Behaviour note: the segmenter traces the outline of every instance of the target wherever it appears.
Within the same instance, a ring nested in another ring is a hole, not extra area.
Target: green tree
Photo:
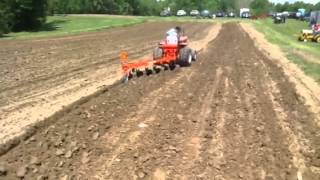
[[[16,31],[25,30],[31,30],[37,28],[38,28],[45,22],[46,18],[46,16],[47,0],[17,0],[13,1],[9,1],[8,3],[10,11],[13,13],[12,23],[11,21],[12,30]]]
[[[246,8],[250,7],[250,3],[254,1],[253,6],[254,6],[253,10],[257,9],[256,13],[261,13],[258,11],[266,11],[266,4],[268,4],[268,10],[281,11],[294,11],[300,8],[311,9],[315,9],[315,6],[302,2],[297,2],[293,4],[288,3],[282,4],[274,4],[268,3],[264,0],[196,0],[49,0],[49,10],[50,14],[59,13],[63,14],[72,13],[98,13],[115,14],[138,15],[158,15],[160,11],[169,6],[173,13],[180,9],[185,9],[183,10],[189,11],[193,9],[202,10],[207,9],[214,12],[219,11],[237,11],[241,8]]]
[[[222,11],[226,12],[230,10],[234,10],[236,7],[236,5],[235,0],[220,0],[218,1],[219,7],[219,9]]]
[[[259,15],[257,16],[268,13],[270,9],[270,4],[268,0],[255,0],[250,3],[250,7],[254,15]]]
[[[295,12],[299,9],[301,8],[306,9],[307,13],[308,12],[315,10],[320,10],[320,2],[314,5],[310,3],[306,3],[302,1],[298,1],[294,3],[291,3],[287,2],[283,4],[277,3],[279,4],[273,5],[273,10],[277,12],[289,11],[290,12]]]
[[[283,12],[284,10],[284,9],[282,5],[283,4],[278,3],[274,6],[273,10],[276,12]]]
[[[250,4],[252,1],[253,0],[236,0],[235,3],[236,9],[239,10],[241,8],[249,8]]]
[[[138,12],[136,12],[140,15],[152,15],[159,14],[162,9],[160,5],[161,5],[161,4],[154,0],[139,0],[138,3]]]
[[[319,2],[316,4],[315,5],[313,8],[313,10],[319,10],[320,12],[320,2]]]
[[[9,32],[10,30],[9,23],[12,16],[12,14],[10,12],[9,8],[7,4],[7,1],[0,1],[0,36],[2,36],[4,34]]]

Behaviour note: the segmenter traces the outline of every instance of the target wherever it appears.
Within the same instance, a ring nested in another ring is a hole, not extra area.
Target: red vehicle
[[[147,75],[151,74],[153,68],[156,72],[158,67],[165,67],[165,69],[170,68],[172,71],[177,65],[182,66],[190,66],[192,62],[197,59],[197,52],[188,47],[188,37],[182,34],[177,36],[177,42],[175,43],[170,42],[170,38],[160,42],[158,46],[153,53],[153,59],[149,60],[148,59],[144,60],[139,60],[129,61],[127,52],[121,52],[120,57],[124,78],[123,80],[126,81],[133,77],[134,73],[138,75],[145,71]]]
[[[312,26],[312,30],[316,33],[320,33],[320,24],[315,24]]]

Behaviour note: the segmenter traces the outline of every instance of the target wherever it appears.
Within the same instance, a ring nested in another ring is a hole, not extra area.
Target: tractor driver
[[[312,24],[312,29],[314,34],[319,34],[320,32],[320,24],[314,24],[313,26]]]
[[[182,31],[181,27],[177,26],[178,27],[173,28],[168,31],[167,31],[166,35],[167,35],[166,39],[166,43],[169,44],[173,44],[177,45],[179,41],[180,37],[181,35],[182,37]]]

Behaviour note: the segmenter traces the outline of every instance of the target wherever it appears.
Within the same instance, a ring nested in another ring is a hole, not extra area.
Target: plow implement
[[[167,41],[162,41],[157,48],[154,49],[153,55],[153,59],[130,60],[127,52],[120,52],[120,58],[122,69],[123,77],[123,81],[126,82],[130,79],[135,75],[139,77],[144,74],[149,75],[154,72],[159,72],[161,67],[172,70],[175,69],[176,65],[183,66],[190,66],[192,62],[197,59],[197,52],[188,47],[187,48],[188,43],[188,39],[185,35],[179,38],[178,42],[174,44],[170,43]]]

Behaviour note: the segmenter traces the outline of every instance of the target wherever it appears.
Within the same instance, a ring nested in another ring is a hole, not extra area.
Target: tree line
[[[12,31],[31,30],[39,28],[45,21],[47,15],[62,14],[108,14],[131,15],[158,15],[166,7],[170,7],[173,13],[179,9],[189,10],[194,9],[227,10],[236,8],[236,0],[161,0],[0,0],[0,35]],[[249,0],[240,0],[243,1],[251,1]]]
[[[207,9],[213,12],[222,11],[232,11],[237,12],[240,8],[247,7],[251,7],[254,13],[257,14],[265,13],[271,11],[277,12],[288,11],[296,11],[300,8],[304,8],[308,11],[315,10],[320,10],[320,2],[315,5],[303,2],[303,1],[293,3],[275,4],[271,3],[267,0],[0,0],[0,35],[7,32],[12,31],[31,30],[39,28],[46,20],[46,15],[63,14],[108,14],[131,15],[158,15],[165,8],[170,7],[171,11],[175,12],[180,9],[183,9],[187,11],[194,9],[202,10]]]
[[[0,36],[5,33],[12,31],[28,30],[32,30],[39,27],[46,21],[47,9],[48,8],[47,4],[47,0],[0,0]]]
[[[273,4],[271,9],[275,12],[281,12],[286,11],[291,12],[295,12],[299,9],[302,8],[306,9],[307,12],[318,10],[320,11],[320,1],[316,4],[306,3],[302,1],[298,1],[294,3],[285,2],[284,4],[277,3],[279,4]]]

